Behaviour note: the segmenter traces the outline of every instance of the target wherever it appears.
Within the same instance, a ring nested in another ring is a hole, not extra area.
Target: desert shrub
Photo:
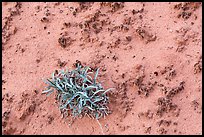
[[[110,113],[108,106],[107,106],[109,102],[109,97],[107,96],[107,92],[111,90],[112,88],[105,90],[101,84],[101,83],[97,81],[97,77],[99,72],[99,68],[94,72],[90,67],[86,66],[85,67],[78,63],[76,65],[76,69],[70,71],[66,70],[62,70],[53,72],[51,77],[44,81],[48,85],[46,90],[41,93],[44,93],[48,95],[46,96],[48,96],[55,91],[57,92],[56,96],[56,100],[59,102],[59,106],[60,110],[63,114],[64,115],[70,115],[74,117],[74,118],[78,117],[82,117],[85,115],[87,115],[98,120],[99,118],[104,117]]]

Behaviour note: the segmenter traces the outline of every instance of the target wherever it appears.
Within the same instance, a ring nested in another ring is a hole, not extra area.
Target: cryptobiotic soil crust
[[[46,85],[41,79],[51,77],[51,73],[57,70],[68,68],[74,68],[74,64],[78,61],[93,68],[100,68],[99,78],[105,88],[113,87],[116,89],[109,93],[110,101],[109,108],[113,112],[106,117],[99,120],[104,131],[104,134],[202,134],[202,86],[201,82],[202,68],[202,34],[201,30],[202,24],[202,3],[196,2],[186,3],[160,2],[140,2],[130,3],[114,2],[110,3],[106,2],[87,2],[83,3],[79,2],[36,3],[2,2],[2,12],[2,130],[3,134],[103,134],[96,120],[86,117],[76,120],[69,126],[70,117],[62,119],[54,94],[48,97],[42,93]]]

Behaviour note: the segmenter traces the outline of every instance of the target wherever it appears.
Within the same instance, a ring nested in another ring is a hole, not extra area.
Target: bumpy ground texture
[[[52,72],[56,70],[67,68],[73,69],[76,60],[92,68],[100,68],[99,78],[103,85],[106,89],[110,87],[116,88],[109,93],[110,101],[109,107],[113,113],[99,120],[105,134],[202,134],[202,86],[201,82],[202,66],[201,37],[202,17],[202,3],[193,2],[191,3],[176,3],[168,2],[158,3],[137,2],[133,3],[111,2],[113,3],[103,2],[96,3],[90,2],[75,2],[65,3],[61,2],[53,3],[30,3],[2,2],[2,27],[2,78],[2,130],[3,134],[102,134],[102,130],[96,120],[86,117],[76,120],[69,126],[70,116],[63,120],[53,93],[48,97],[41,92],[45,89],[46,84],[41,80],[44,78],[49,78]]]

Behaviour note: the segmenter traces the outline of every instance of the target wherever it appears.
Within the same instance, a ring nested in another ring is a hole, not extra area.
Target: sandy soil
[[[40,3],[18,3],[2,2],[3,11],[2,16],[2,62],[2,86],[3,90],[2,95],[2,129],[3,134],[103,134],[96,120],[85,117],[81,119],[77,119],[70,127],[68,124],[70,118],[62,119],[58,106],[53,95],[47,97],[41,93],[45,88],[46,84],[41,79],[48,78],[56,69],[73,68],[73,64],[78,60],[92,68],[101,67],[100,78],[105,88],[113,87],[117,89],[109,93],[110,99],[110,108],[112,113],[104,119],[99,119],[105,134],[202,134],[202,86],[201,82],[202,68],[202,43],[201,38],[202,34],[201,30],[202,26],[202,3],[144,3],[140,2],[132,3],[61,3],[48,3],[44,2]]]

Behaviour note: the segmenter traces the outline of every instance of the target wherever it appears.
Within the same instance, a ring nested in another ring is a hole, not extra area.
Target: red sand
[[[202,16],[202,3],[173,3],[169,2],[145,3],[140,2],[132,3],[44,3],[18,3],[2,2],[3,11],[2,16],[3,27],[2,25],[2,50],[3,56],[2,60],[3,78],[2,108],[3,134],[102,134],[100,127],[96,121],[87,117],[75,120],[72,126],[68,126],[68,119],[62,119],[56,102],[53,95],[47,97],[41,93],[46,87],[41,78],[48,78],[55,69],[72,68],[76,60],[80,61],[84,64],[93,67],[100,67],[102,71],[100,73],[100,79],[105,88],[114,87],[117,89],[110,94],[110,108],[113,112],[104,119],[99,119],[105,134],[202,134],[202,86],[201,82],[202,66],[201,38]]]

